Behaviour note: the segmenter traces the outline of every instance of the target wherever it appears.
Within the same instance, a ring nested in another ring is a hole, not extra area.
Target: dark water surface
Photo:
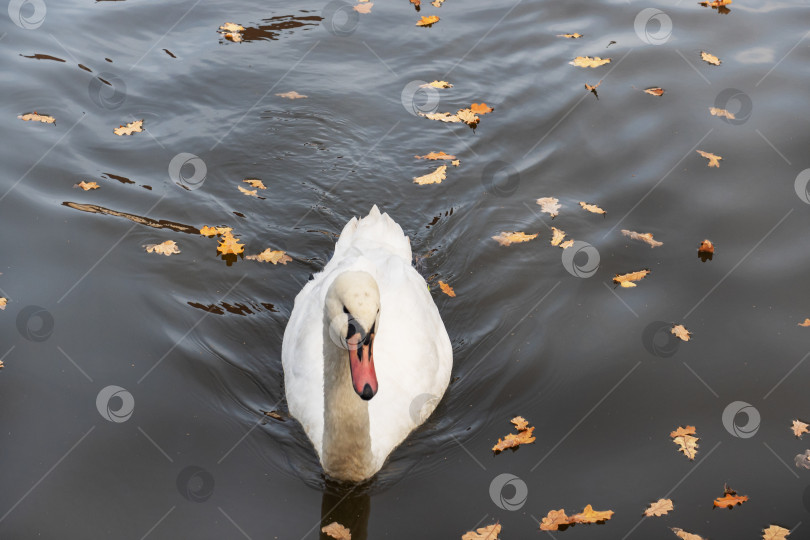
[[[810,11],[805,1],[735,0],[726,14],[688,2],[455,0],[416,11],[407,0],[375,3],[369,15],[324,2],[13,1],[0,19],[2,175],[0,291],[4,297],[0,383],[0,538],[318,538],[321,517],[351,526],[355,538],[459,538],[466,530],[500,521],[504,538],[673,538],[670,526],[711,538],[758,538],[769,523],[795,529],[790,538],[810,538],[810,472],[793,463],[810,445],[788,430],[794,417],[809,421],[810,330],[796,325],[810,315],[810,255],[809,141]],[[404,227],[420,262],[455,347],[454,380],[434,416],[397,451],[374,481],[351,491],[324,484],[314,451],[296,422],[266,417],[261,411],[285,412],[280,343],[296,292],[328,260],[343,223],[376,203]],[[295,259],[285,266],[219,258],[215,240],[196,234],[203,225],[230,225],[252,254],[269,247],[285,250]],[[616,511],[610,522],[547,534],[537,522],[553,508],[575,513],[587,505]],[[451,111],[484,101],[495,108],[476,129],[417,117],[414,109]],[[490,448],[521,414],[535,426],[536,443],[494,457]],[[412,157],[441,149],[462,161],[440,185],[418,186],[410,180],[438,166]],[[701,445],[694,462],[680,454],[668,434],[686,424],[696,426]],[[564,264],[561,249],[549,245],[551,224],[566,231],[581,252]],[[732,510],[711,509],[726,483],[751,500]],[[501,247],[490,237],[511,230],[541,233],[530,243]],[[612,276],[644,268],[653,271],[635,288],[614,288]],[[662,496],[674,500],[675,511],[641,521],[642,509]],[[182,253],[168,257],[146,253],[142,245],[176,240]],[[567,64],[577,55],[611,57],[612,63],[592,70]],[[243,43],[230,42],[216,31],[228,20],[246,27]],[[243,178],[260,178],[268,188],[255,199],[236,190]],[[653,248],[621,235],[621,228],[652,233],[664,246]],[[558,196],[563,208],[553,222],[533,201]],[[667,339],[671,323],[683,323],[694,335],[688,344]],[[118,138],[113,128],[143,118],[146,132]],[[413,92],[413,81],[451,81],[451,89]],[[700,262],[696,248],[707,237],[718,247],[712,261]],[[24,122],[16,116],[35,111],[56,117],[55,125]],[[709,168],[696,149],[721,155],[720,168]],[[580,210],[579,200],[607,209],[605,217]],[[414,26],[420,15],[441,15],[432,28]],[[708,114],[711,106],[735,112],[734,122]],[[100,189],[85,192],[72,186],[82,180],[99,182]],[[438,278],[454,286],[457,298],[440,293]],[[719,56],[720,67],[701,61],[701,50]],[[275,94],[293,90],[309,97],[290,101]],[[641,92],[655,85],[667,90],[661,98]],[[577,40],[555,37],[568,31],[585,35]],[[597,98],[583,88],[601,81]]]

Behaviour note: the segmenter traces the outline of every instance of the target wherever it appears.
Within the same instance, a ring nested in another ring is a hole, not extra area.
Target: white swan
[[[386,214],[381,214],[375,205],[364,219],[352,218],[343,229],[331,260],[298,294],[283,338],[282,353],[286,396],[290,413],[301,423],[318,454],[324,471],[335,479],[358,482],[369,478],[381,469],[388,455],[407,435],[430,415],[448,386],[452,365],[451,343],[425,281],[411,265],[412,254],[409,240],[398,225]]]

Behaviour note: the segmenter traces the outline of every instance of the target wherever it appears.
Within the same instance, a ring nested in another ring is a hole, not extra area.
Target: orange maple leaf
[[[239,243],[239,239],[233,236],[231,232],[223,234],[220,244],[217,246],[217,250],[223,255],[234,254],[234,255],[243,253],[245,245]]]
[[[439,283],[441,290],[447,295],[451,297],[455,297],[456,295],[453,288],[451,286],[444,282],[440,280]]]
[[[437,15],[433,15],[428,16],[422,16],[420,20],[416,24],[417,26],[421,26],[430,27],[441,19]]]
[[[699,253],[709,253],[713,254],[714,252],[714,248],[713,244],[710,240],[706,239],[702,241],[698,249]]]
[[[473,113],[482,115],[488,113],[493,112],[494,109],[488,106],[483,102],[479,104],[473,103],[470,108]]]
[[[794,419],[792,425],[791,429],[795,436],[799,438],[805,433],[810,433],[808,430],[809,425],[797,419]]]
[[[552,531],[559,530],[560,525],[565,526],[570,525],[570,518],[565,513],[564,508],[559,510],[551,510],[546,517],[543,518],[539,527],[541,530]]]
[[[522,444],[529,444],[536,440],[533,436],[534,427],[528,427],[528,423],[523,417],[517,416],[510,421],[519,429],[517,434],[509,433],[503,439],[499,438],[498,443],[491,449],[497,454],[508,448],[516,448]]]
[[[744,502],[749,501],[747,496],[738,496],[735,491],[726,485],[724,492],[724,496],[714,500],[713,505],[715,507],[731,508],[737,505],[741,505]]]
[[[570,519],[571,523],[596,523],[602,521],[609,520],[614,512],[610,510],[604,511],[595,511],[589,503],[581,513],[573,515]]]

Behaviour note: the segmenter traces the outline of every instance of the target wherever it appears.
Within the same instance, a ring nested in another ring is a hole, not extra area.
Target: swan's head
[[[326,318],[330,327],[330,334],[333,342],[348,350],[352,384],[355,391],[362,399],[369,400],[376,394],[378,387],[373,356],[373,344],[378,325],[380,305],[379,290],[376,281],[369,273],[362,271],[346,271],[337,276],[327,293],[325,304]]]

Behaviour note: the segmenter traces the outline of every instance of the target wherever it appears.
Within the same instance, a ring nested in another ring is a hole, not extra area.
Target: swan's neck
[[[368,402],[361,399],[354,390],[352,384],[348,351],[335,345],[329,335],[328,321],[325,321],[323,341],[324,355],[324,431],[321,458],[324,469],[330,476],[343,480],[360,481],[369,477],[374,469],[371,448]]]

